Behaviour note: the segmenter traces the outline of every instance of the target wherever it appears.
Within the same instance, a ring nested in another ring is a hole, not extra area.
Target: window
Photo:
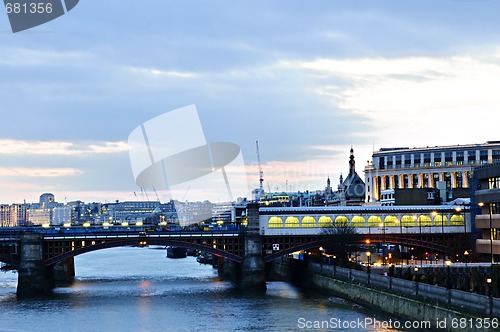
[[[385,157],[379,157],[378,160],[378,169],[385,169]]]
[[[480,153],[480,163],[483,164],[487,164],[488,162],[488,151],[486,150],[481,150]]]
[[[474,150],[467,150],[468,160],[468,164],[470,165],[475,164],[476,160],[476,151]]]
[[[500,178],[498,177],[494,177],[496,178],[489,178],[488,181],[488,189],[495,189],[500,188]]]
[[[424,166],[430,166],[431,159],[430,158],[430,153],[425,153],[424,156]]]
[[[387,162],[387,167],[388,169],[393,168],[393,162],[392,157],[388,156],[385,157],[385,158]]]
[[[414,164],[417,168],[418,166],[421,162],[420,154],[415,154],[414,157]]]
[[[413,188],[418,188],[418,175],[416,174],[411,174],[412,180]]]
[[[396,161],[395,168],[401,168],[402,155],[396,155]]]
[[[309,216],[307,216],[302,219],[302,227],[307,228],[316,227],[316,221],[313,217]]]
[[[445,159],[444,164],[447,166],[451,166],[452,164],[453,159],[451,150],[450,152],[445,152]]]
[[[425,173],[423,175],[423,186],[421,187],[426,188],[428,187],[428,175],[429,174]]]
[[[500,150],[492,150],[492,157],[494,163],[496,160],[500,160]]]
[[[464,151],[457,151],[456,154],[456,164],[459,165],[463,165],[464,163]]]
[[[463,186],[463,173],[459,172],[456,175],[456,188],[462,188]]]
[[[410,167],[411,163],[411,159],[410,155],[405,155],[404,167]]]
[[[437,166],[442,166],[441,155],[441,153],[435,153],[434,156],[434,165]]]

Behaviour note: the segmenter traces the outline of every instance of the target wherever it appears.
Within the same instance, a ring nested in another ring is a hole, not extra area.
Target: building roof
[[[379,149],[379,151],[374,151],[372,156],[379,155],[398,153],[405,153],[428,152],[448,150],[472,150],[488,148],[500,149],[500,141],[487,141],[486,143],[478,144],[453,145],[443,146],[438,146],[416,147],[412,148],[406,147],[382,148]]]
[[[352,146],[350,150],[349,170],[349,174],[345,179],[340,185],[344,191],[346,200],[353,199],[357,199],[361,198],[364,199],[365,193],[365,186],[364,182],[356,172],[355,169],[355,165],[354,152]]]

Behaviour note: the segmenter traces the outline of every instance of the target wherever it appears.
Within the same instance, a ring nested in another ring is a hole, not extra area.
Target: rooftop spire
[[[355,166],[354,153],[352,145],[350,151],[349,169],[349,173],[350,175],[355,173]]]

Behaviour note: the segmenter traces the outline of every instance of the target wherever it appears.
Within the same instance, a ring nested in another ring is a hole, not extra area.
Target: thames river
[[[268,282],[268,291],[263,295],[242,295],[229,281],[221,281],[211,266],[198,264],[193,256],[178,260],[166,258],[166,250],[127,247],[103,250],[85,254],[75,258],[76,279],[72,286],[64,288],[56,288],[53,295],[43,299],[17,300],[15,294],[18,274],[11,272],[0,272],[0,331],[203,331],[289,331],[312,330],[319,331],[334,330],[357,331],[405,331],[387,327],[389,318],[323,293],[302,290],[284,282]],[[369,321],[378,321],[378,326],[368,325]]]

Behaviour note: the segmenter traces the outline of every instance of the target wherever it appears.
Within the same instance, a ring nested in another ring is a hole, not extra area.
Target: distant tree
[[[329,227],[323,227],[320,233],[327,235],[331,235],[331,238],[328,244],[325,248],[325,251],[330,254],[337,256],[337,259],[340,265],[348,265],[348,258],[350,253],[357,251],[358,247],[354,242],[354,236],[356,233],[356,229],[346,220],[337,220]]]

